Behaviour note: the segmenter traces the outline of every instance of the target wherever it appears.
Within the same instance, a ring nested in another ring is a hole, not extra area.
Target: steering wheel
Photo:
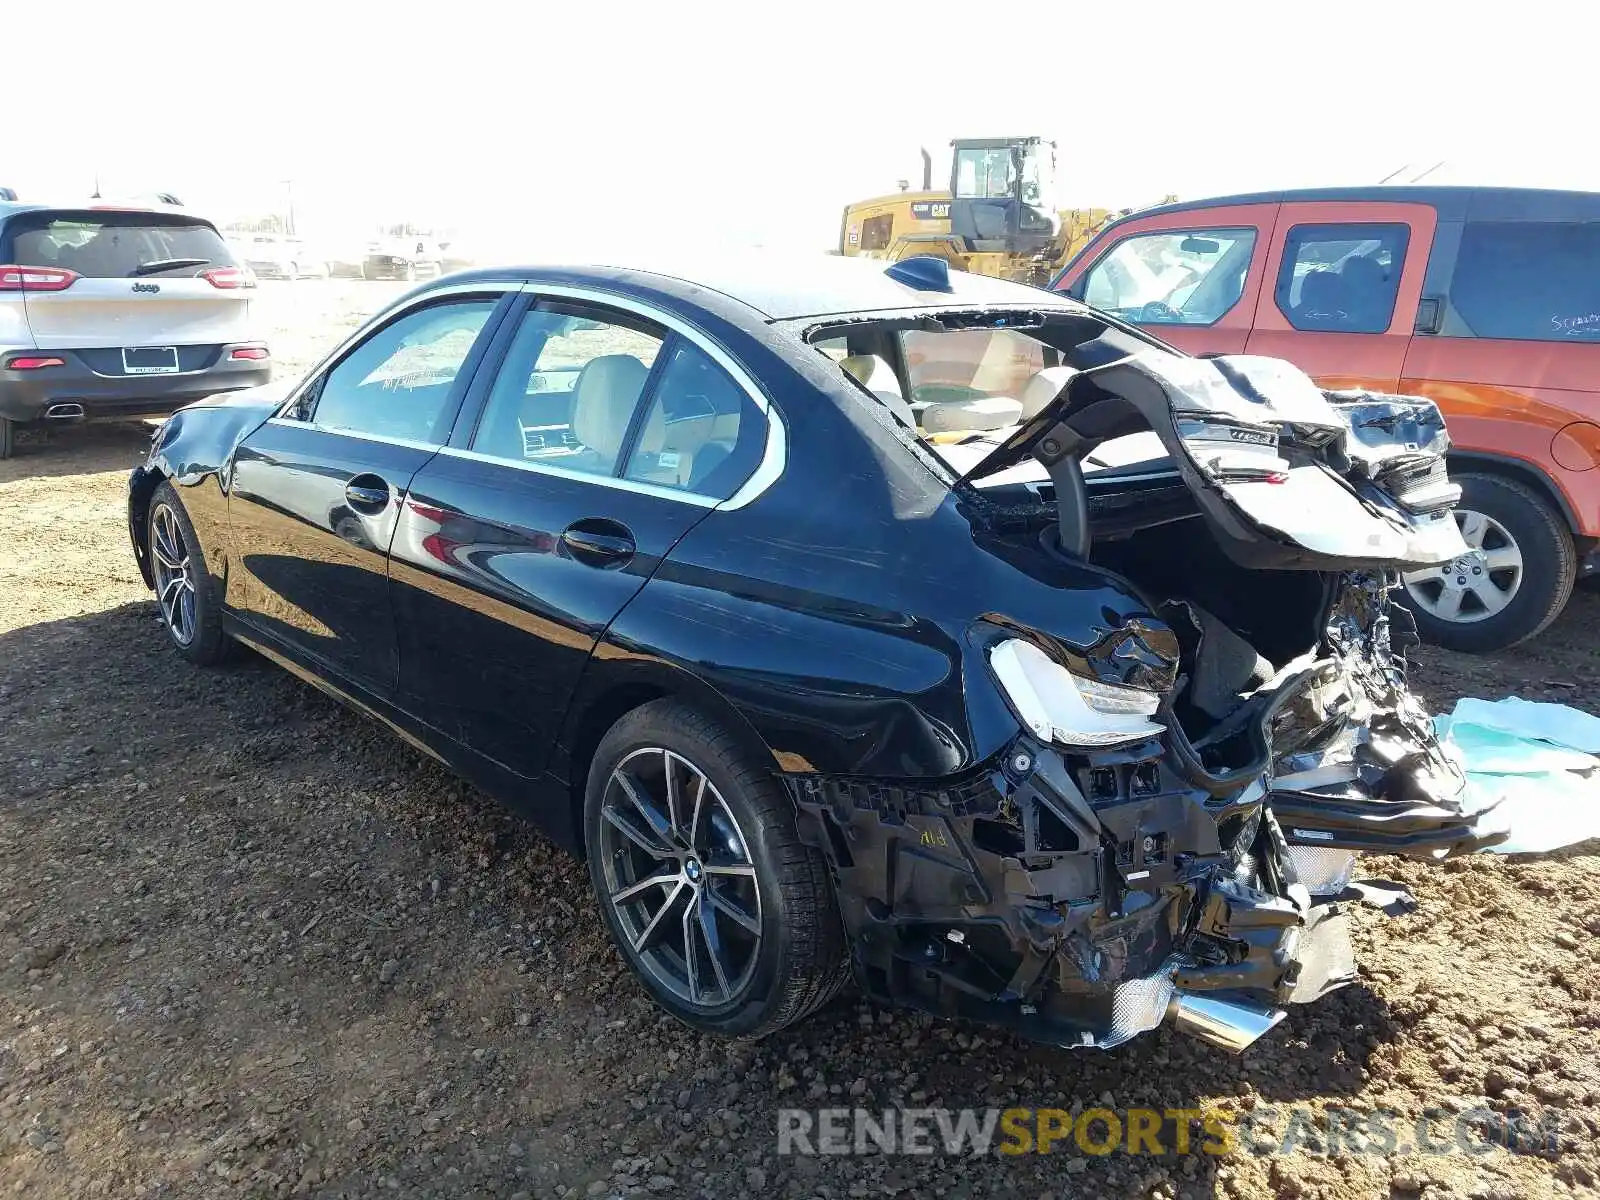
[[[1149,301],[1140,307],[1139,314],[1137,320],[1145,322],[1183,323],[1183,315],[1176,309],[1162,301]]]

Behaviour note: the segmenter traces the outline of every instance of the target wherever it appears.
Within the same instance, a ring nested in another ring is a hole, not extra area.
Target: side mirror
[[[1217,253],[1220,249],[1220,242],[1214,239],[1191,236],[1184,238],[1179,247],[1182,252],[1199,255],[1209,255]]]

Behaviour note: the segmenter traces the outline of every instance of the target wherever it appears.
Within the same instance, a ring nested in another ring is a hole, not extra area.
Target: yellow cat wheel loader
[[[1055,143],[1038,137],[954,139],[950,188],[941,191],[932,189],[932,158],[924,149],[922,191],[912,191],[903,183],[902,191],[850,204],[843,213],[838,253],[895,262],[916,255],[935,255],[966,271],[1042,286],[1102,225],[1120,213],[1105,209],[1056,209],[1054,205]]]

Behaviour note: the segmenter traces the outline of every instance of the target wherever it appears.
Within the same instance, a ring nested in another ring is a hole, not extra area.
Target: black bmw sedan
[[[1353,975],[1347,904],[1395,892],[1350,881],[1359,851],[1442,857],[1490,842],[1404,679],[1413,624],[1390,593],[1398,570],[1461,555],[1439,413],[1419,398],[1321,391],[1290,365],[1255,357],[1192,358],[1068,298],[947,270],[942,261],[752,260],[680,274],[610,267],[479,271],[429,282],[388,307],[289,389],[219,396],[173,415],[129,483],[132,544],[175,651],[204,665],[241,643],[337,695],[502,799],[587,861],[601,911],[621,953],[659,1004],[696,1028],[730,1034],[764,1034],[809,1014],[853,975],[872,996],[997,1023],[1061,1045],[1110,1047],[1164,1020],[1236,1050]]]

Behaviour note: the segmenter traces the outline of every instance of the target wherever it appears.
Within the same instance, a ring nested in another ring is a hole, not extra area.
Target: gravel
[[[848,993],[804,1024],[759,1043],[709,1041],[671,1022],[648,1002],[606,940],[580,865],[384,731],[258,659],[196,671],[167,650],[126,546],[121,490],[146,438],[138,427],[104,425],[31,439],[0,470],[0,513],[11,541],[0,570],[0,1118],[0,1187],[29,1197],[401,1196],[692,1196],[951,1197],[1141,1194],[1168,1198],[1591,1195],[1600,1183],[1600,949],[1600,860],[1590,847],[1532,862],[1482,857],[1436,867],[1382,859],[1369,865],[1413,888],[1419,910],[1399,919],[1357,914],[1362,981],[1291,1017],[1238,1059],[1162,1030],[1113,1052],[1087,1055],[1036,1046],[995,1031],[879,1009]],[[776,1155],[777,1108],[847,1106],[1138,1106],[1251,1112],[1284,1106],[1390,1108],[1412,1123],[1422,1112],[1561,1108],[1568,1116],[1562,1153],[1465,1155],[1101,1156],[803,1158]],[[1531,646],[1485,659],[1425,653],[1416,680],[1429,702],[1512,693],[1598,708],[1600,593],[1581,588],[1566,616]],[[262,307],[279,315],[278,363],[302,364],[395,290],[377,284],[308,282],[263,286]]]

